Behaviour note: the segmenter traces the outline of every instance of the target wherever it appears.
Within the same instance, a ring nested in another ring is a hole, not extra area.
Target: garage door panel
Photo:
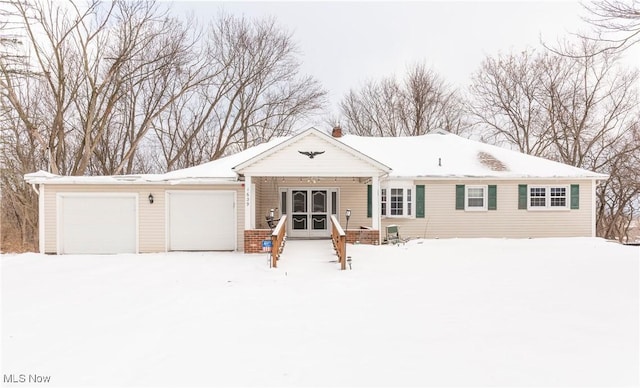
[[[135,197],[120,196],[116,197],[104,196],[66,196],[61,199],[60,239],[61,245],[59,249],[60,253],[81,254],[99,254],[136,253],[136,228],[137,206]]]
[[[182,193],[176,192],[169,193],[169,228],[169,250],[189,251],[236,250],[235,241],[236,235],[235,192],[219,192],[190,191]]]

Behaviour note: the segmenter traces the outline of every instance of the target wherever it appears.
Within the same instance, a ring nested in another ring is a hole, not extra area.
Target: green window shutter
[[[425,186],[423,185],[417,185],[416,188],[416,218],[424,218],[425,216]]]
[[[571,192],[570,207],[572,209],[579,209],[579,185],[577,184],[573,184],[571,185],[570,194]]]
[[[465,185],[456,185],[456,210],[464,210],[465,208],[464,202],[465,200]]]
[[[527,185],[525,184],[519,184],[518,187],[518,209],[527,209]]]
[[[371,218],[372,216],[372,185],[367,185],[367,218]]]
[[[497,210],[497,186],[495,185],[489,185],[488,188],[488,210]]]

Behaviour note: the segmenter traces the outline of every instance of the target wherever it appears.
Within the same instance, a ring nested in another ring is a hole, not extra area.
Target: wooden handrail
[[[286,215],[282,215],[278,223],[271,234],[271,238],[272,244],[271,250],[272,267],[277,268],[277,261],[284,248],[285,239],[286,235]]]
[[[341,270],[346,270],[346,234],[345,232],[339,223],[338,219],[333,215],[331,215],[332,231],[331,235],[333,244],[340,263]]]

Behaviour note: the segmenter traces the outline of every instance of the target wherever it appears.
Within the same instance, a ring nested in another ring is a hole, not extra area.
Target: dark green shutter
[[[425,216],[425,186],[423,185],[417,185],[416,188],[416,218],[424,218]]]
[[[488,210],[497,210],[497,186],[495,185],[489,185],[488,188]]]
[[[371,218],[372,216],[372,185],[367,185],[367,218]]]
[[[577,184],[572,184],[571,187],[571,197],[570,208],[573,209],[579,209],[579,185]]]
[[[456,185],[456,210],[464,210],[465,208],[465,203],[464,205],[465,199],[465,185]]]
[[[522,184],[518,185],[518,209],[527,209],[527,185],[525,184]]]

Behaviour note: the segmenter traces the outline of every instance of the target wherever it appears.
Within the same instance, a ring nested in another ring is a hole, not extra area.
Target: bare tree
[[[37,209],[31,207],[37,197],[34,192],[23,184],[22,177],[17,174],[25,165],[33,170],[41,161],[41,155],[34,152],[34,144],[36,140],[27,132],[20,131],[20,121],[6,97],[6,93],[0,92],[0,233],[2,250],[10,249],[15,251],[32,250],[37,247]],[[0,2],[0,91],[6,91],[9,85],[16,84],[27,86],[29,71],[26,61],[20,23],[17,23],[17,16],[5,2]],[[36,106],[30,106],[28,110],[34,110]]]
[[[150,2],[113,2],[108,4],[96,1],[82,7],[72,3],[67,7],[44,3],[33,4],[16,1],[14,5],[22,19],[33,54],[43,107],[47,114],[29,115],[24,111],[25,100],[19,94],[23,91],[10,87],[9,100],[24,122],[26,128],[36,134],[42,148],[49,150],[50,168],[55,173],[78,175],[97,172],[114,174],[132,171],[137,146],[151,127],[151,121],[169,106],[169,102],[192,88],[200,81],[199,72],[205,64],[192,61],[194,54],[190,50],[195,43],[195,36],[188,33],[188,27],[174,19],[168,18],[165,10]],[[45,118],[49,120],[34,122],[34,117]],[[105,155],[113,158],[106,164]]]
[[[468,106],[468,110],[474,119],[472,123],[483,131],[479,134],[483,140],[496,144],[509,144],[515,146],[519,151],[529,154],[540,155],[550,146],[551,140],[547,134],[551,126],[550,120],[545,107],[545,86],[543,82],[543,75],[546,69],[557,68],[557,58],[552,58],[548,55],[538,55],[533,51],[525,51],[519,54],[501,55],[496,58],[488,57],[483,61],[479,70],[473,75],[470,90],[472,101]]]
[[[290,34],[279,28],[273,19],[249,20],[224,14],[210,24],[206,37],[205,57],[208,64],[208,82],[200,84],[196,93],[176,100],[156,124],[157,143],[161,146],[163,164],[169,169],[180,168],[216,159],[269,140],[273,137],[289,134],[302,119],[320,110],[324,104],[326,93],[315,79],[299,75],[300,63],[297,57],[297,51]]]
[[[538,54],[534,51],[486,59],[474,77],[471,89],[472,100],[470,110],[476,119],[475,128],[485,140],[514,146],[522,152],[545,157],[579,167],[610,174],[612,178],[599,190],[598,232],[602,237],[623,239],[625,234],[621,227],[634,216],[635,209],[633,205],[638,199],[637,175],[629,172],[640,169],[637,163],[640,147],[637,141],[638,94],[635,85],[639,78],[638,71],[624,69],[617,65],[617,55],[606,51],[594,56],[602,48],[587,39],[571,45],[573,55],[565,56],[549,53]]]
[[[153,172],[188,166],[217,158],[292,131],[297,122],[322,107],[325,93],[314,79],[299,75],[299,64],[291,36],[280,30],[273,20],[248,21],[224,15],[216,19],[205,32],[193,21],[171,16],[169,8],[149,1],[30,2],[25,0],[8,0],[10,15],[21,35],[19,40],[10,39],[3,28],[0,43],[0,109],[1,127],[3,246],[9,231],[18,242],[14,244],[32,250],[37,239],[37,204],[35,192],[23,182],[22,175],[41,169],[65,175],[120,174]],[[16,45],[23,46],[22,57],[14,52]]]
[[[393,77],[383,79],[379,81],[369,81],[359,90],[352,90],[342,99],[341,108],[347,130],[354,134],[369,136],[400,136],[421,135],[436,129],[443,129],[455,133],[461,132],[465,127],[462,117],[463,112],[460,99],[454,91],[446,84],[442,78],[423,64],[417,64],[409,68],[403,81],[399,82]]]
[[[631,46],[640,42],[640,0],[598,0],[584,5],[588,14],[584,19],[590,24],[595,27],[595,36],[589,36],[589,39],[595,40],[605,44],[603,50],[609,51],[614,50],[623,50]]]

